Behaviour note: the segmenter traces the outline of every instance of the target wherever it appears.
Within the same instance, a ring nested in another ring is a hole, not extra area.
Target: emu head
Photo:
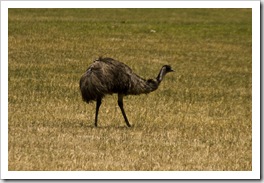
[[[162,70],[163,68],[165,73],[174,72],[174,71],[171,67],[170,65],[164,65],[162,68]]]
[[[170,72],[174,72],[175,71],[171,68],[172,67],[168,65],[164,65],[161,69],[156,79],[158,79],[156,80],[160,83],[166,74]]]

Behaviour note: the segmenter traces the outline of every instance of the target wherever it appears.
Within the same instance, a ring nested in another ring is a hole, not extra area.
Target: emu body
[[[109,94],[118,93],[118,103],[127,126],[130,127],[130,125],[123,107],[123,97],[126,95],[136,95],[145,93],[146,94],[156,90],[164,77],[166,73],[173,71],[169,65],[164,65],[161,69],[157,77],[153,79],[146,80],[142,78],[133,72],[132,69],[123,63],[118,61],[111,58],[101,58],[94,61],[94,63],[90,65],[86,71],[82,76],[80,80],[80,88],[83,100],[88,103],[96,100],[95,126],[97,126],[98,114],[99,110],[102,100],[105,95]]]

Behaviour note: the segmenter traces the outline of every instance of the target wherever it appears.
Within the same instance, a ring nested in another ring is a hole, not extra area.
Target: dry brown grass
[[[252,170],[251,95],[251,9],[245,9],[140,9],[51,9],[9,9],[9,61],[8,126],[9,170],[244,170],[248,171]],[[79,78],[93,60],[100,55],[109,56],[124,62],[140,75],[146,78],[155,77],[163,64],[170,64],[176,72],[168,74],[158,90],[148,95],[129,96],[124,99],[125,110],[133,128],[127,128],[117,104],[117,95],[107,96],[103,101],[99,115],[98,128],[94,127],[95,104],[88,105],[82,102],[78,86]],[[155,34],[149,30],[156,30]]]

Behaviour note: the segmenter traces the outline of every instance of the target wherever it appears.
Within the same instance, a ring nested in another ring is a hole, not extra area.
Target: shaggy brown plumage
[[[161,69],[157,77],[158,78],[145,80],[133,72],[132,69],[123,63],[118,61],[111,58],[104,58],[100,57],[99,59],[95,60],[93,64],[90,65],[86,71],[82,76],[80,80],[80,88],[83,100],[88,103],[93,101],[97,101],[96,110],[95,122],[95,126],[97,126],[97,120],[99,108],[101,104],[102,98],[107,94],[118,93],[118,104],[121,110],[125,120],[126,124],[130,127],[130,125],[127,119],[125,112],[123,108],[123,96],[128,95],[136,95],[144,93],[146,94],[156,90],[166,73],[173,71],[169,65],[164,65]]]

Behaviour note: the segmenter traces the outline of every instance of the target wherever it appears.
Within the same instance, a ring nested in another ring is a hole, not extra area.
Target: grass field
[[[252,72],[251,9],[9,9],[8,36],[8,164],[9,170],[199,170],[252,171],[252,135],[251,104]],[[82,101],[79,89],[79,79],[86,69],[98,56],[112,57],[129,65],[136,73],[144,78],[156,77],[162,65],[169,64],[176,72],[167,75],[157,91],[147,95],[127,96],[124,100],[124,107],[132,127],[128,129],[118,108],[116,95],[108,96],[103,100],[99,115],[98,128],[94,128],[95,103],[88,105]]]

